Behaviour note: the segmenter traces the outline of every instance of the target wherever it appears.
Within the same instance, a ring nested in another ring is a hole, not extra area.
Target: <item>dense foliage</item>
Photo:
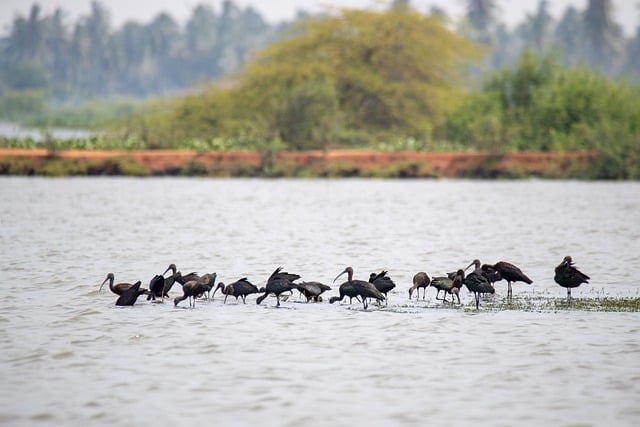
[[[228,85],[218,85],[196,95],[188,95],[168,112],[141,116],[131,121],[125,131],[142,135],[163,147],[178,139],[228,137],[246,138],[248,143],[263,141],[278,141],[293,149],[325,148],[329,146],[360,146],[391,139],[415,139],[427,142],[443,128],[446,116],[463,94],[462,69],[467,60],[476,54],[471,43],[447,29],[439,18],[420,14],[410,9],[394,10],[382,12],[346,10],[335,16],[308,20],[291,30],[298,35],[274,44],[262,51],[257,60],[249,64],[245,72]]]

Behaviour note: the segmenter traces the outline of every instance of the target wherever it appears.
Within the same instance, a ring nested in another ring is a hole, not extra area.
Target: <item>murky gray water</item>
[[[518,264],[534,281],[533,285],[514,284],[514,295],[561,298],[566,292],[553,283],[553,268],[569,253],[592,281],[574,291],[574,296],[638,296],[640,268],[640,185],[636,183],[311,180],[112,179],[49,179],[1,178],[0,183],[0,425],[198,425],[470,425],[638,425],[640,421],[640,317],[639,313],[476,311],[471,309],[472,296],[462,291],[464,309],[436,309],[435,290],[429,289],[426,301],[409,301],[407,291],[414,273],[423,270],[434,276],[465,266],[475,257],[486,263],[505,260]],[[225,283],[246,276],[259,286],[279,264],[309,280],[329,282],[349,264],[359,279],[384,267],[397,283],[387,308],[300,303],[294,295],[277,310],[271,297],[258,307],[252,295],[247,304],[198,301],[195,309],[141,301],[133,307],[117,308],[111,292],[95,292],[108,272],[115,272],[116,281],[147,281],[174,261],[181,271],[216,272]],[[498,283],[498,299],[506,294],[506,284]]]

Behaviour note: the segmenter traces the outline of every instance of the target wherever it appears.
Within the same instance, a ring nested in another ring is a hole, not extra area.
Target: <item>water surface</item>
[[[514,297],[562,298],[566,291],[553,283],[553,269],[568,253],[593,280],[574,291],[574,297],[637,296],[640,267],[640,185],[634,183],[527,181],[508,182],[361,180],[260,180],[92,178],[35,179],[16,177],[1,179],[0,312],[0,422],[7,425],[138,425],[149,422],[161,425],[192,425],[200,423],[231,425],[510,425],[639,425],[640,353],[638,313],[536,312],[472,310],[472,296],[462,291],[463,307],[442,309],[431,288],[425,301],[407,300],[412,275],[419,270],[439,276],[479,258],[483,262],[510,261],[520,266],[534,281],[533,285],[514,284]],[[217,272],[219,280],[229,282],[245,276],[260,286],[276,266],[328,284],[349,264],[359,279],[385,268],[399,286],[390,294],[388,306],[363,311],[361,305],[304,304],[294,295],[277,310],[271,297],[258,307],[250,296],[247,302],[198,301],[195,309],[142,300],[133,307],[116,308],[114,294],[95,291],[109,271],[120,281],[148,280],[174,262],[182,272]],[[506,284],[498,283],[498,299],[506,295]]]

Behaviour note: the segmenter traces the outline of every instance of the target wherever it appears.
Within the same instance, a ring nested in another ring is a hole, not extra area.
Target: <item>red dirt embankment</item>
[[[386,171],[389,176],[429,176],[458,177],[516,175],[564,176],[569,171],[588,167],[598,158],[595,152],[523,152],[503,154],[492,154],[476,152],[386,152],[367,150],[329,150],[325,151],[284,151],[273,154],[269,159],[269,165],[277,167],[285,176],[287,171],[305,169],[317,175],[367,176],[386,175],[375,172]],[[236,171],[240,168],[258,170],[266,164],[266,157],[256,152],[200,152],[185,150],[135,150],[131,151],[101,150],[66,150],[52,153],[44,149],[0,149],[0,160],[5,161],[12,158],[30,159],[36,167],[52,159],[66,159],[78,162],[86,161],[94,163],[114,159],[130,159],[153,175],[172,173],[183,170],[189,165],[197,164],[201,170],[213,175]]]

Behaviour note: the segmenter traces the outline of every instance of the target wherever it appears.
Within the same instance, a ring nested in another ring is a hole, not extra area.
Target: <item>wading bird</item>
[[[224,282],[220,282],[216,288],[216,292],[219,288],[224,296],[225,295],[224,303],[226,304],[227,296],[234,296],[237,300],[239,296],[246,305],[246,297],[247,295],[260,292],[256,286],[249,282],[246,277],[238,280],[225,286]]]
[[[396,286],[392,279],[387,276],[388,272],[383,270],[379,274],[371,273],[369,278],[369,282],[373,284],[379,292],[380,291],[385,297],[385,305],[389,304],[388,303],[388,292],[395,288]]]
[[[486,293],[494,294],[495,290],[483,275],[473,272],[464,278],[464,284],[474,295],[476,303],[476,309],[480,308],[479,307],[479,303],[480,295]],[[456,273],[459,274],[460,270]]]
[[[426,289],[430,284],[431,280],[426,272],[417,272],[413,277],[413,284],[411,288],[409,288],[409,296],[411,300],[412,294],[414,290],[417,290],[417,299],[419,299],[419,289],[423,287],[423,301],[426,297]]]
[[[174,306],[178,307],[177,306],[179,302],[189,298],[189,303],[191,307],[195,308],[195,301],[197,297],[203,295],[205,291],[205,288],[202,284],[195,280],[193,280],[185,283],[182,287],[183,291],[183,296],[174,298]]]
[[[102,288],[107,281],[109,282],[109,288],[114,294],[121,295],[125,291],[134,285],[130,283],[119,283],[114,285],[114,273],[108,273],[105,279],[101,284],[98,292],[100,292]],[[143,290],[146,294],[147,290],[143,288]]]
[[[256,303],[259,304],[270,294],[274,294],[277,299],[277,307],[280,307],[280,294],[291,291],[296,288],[292,281],[301,277],[295,274],[290,274],[286,272],[281,272],[282,267],[278,267],[270,276],[264,289],[264,295],[257,298]]]
[[[316,302],[322,302],[321,294],[326,291],[331,290],[331,287],[315,281],[311,281],[309,282],[302,282],[294,285],[305,297],[308,303],[312,299]]]
[[[140,295],[147,293],[147,289],[140,289],[141,281],[137,281],[137,282],[127,289],[120,295],[115,304],[117,306],[133,306],[137,300]]]
[[[574,265],[571,256],[565,256],[563,260],[555,269],[554,281],[558,284],[567,289],[567,298],[569,302],[571,299],[571,289],[579,286],[583,283],[588,283],[590,277],[578,270]]]
[[[342,301],[345,296],[350,298],[349,305],[354,297],[360,303],[359,295],[357,290],[350,282],[346,282],[339,286],[339,297],[335,296],[330,298],[329,303],[332,304],[338,301]]]
[[[344,283],[349,283],[355,288],[356,294],[362,298],[363,305],[365,310],[368,308],[367,298],[372,298],[377,300],[380,302],[386,299],[384,296],[371,282],[360,280],[353,280],[353,271],[352,267],[346,267],[344,271],[339,274],[334,280],[334,282],[342,275],[346,273],[348,276],[348,280]]]
[[[153,299],[155,301],[156,297],[162,299],[163,295],[165,279],[162,275],[155,275],[150,281],[149,286],[149,290],[147,300]]]

